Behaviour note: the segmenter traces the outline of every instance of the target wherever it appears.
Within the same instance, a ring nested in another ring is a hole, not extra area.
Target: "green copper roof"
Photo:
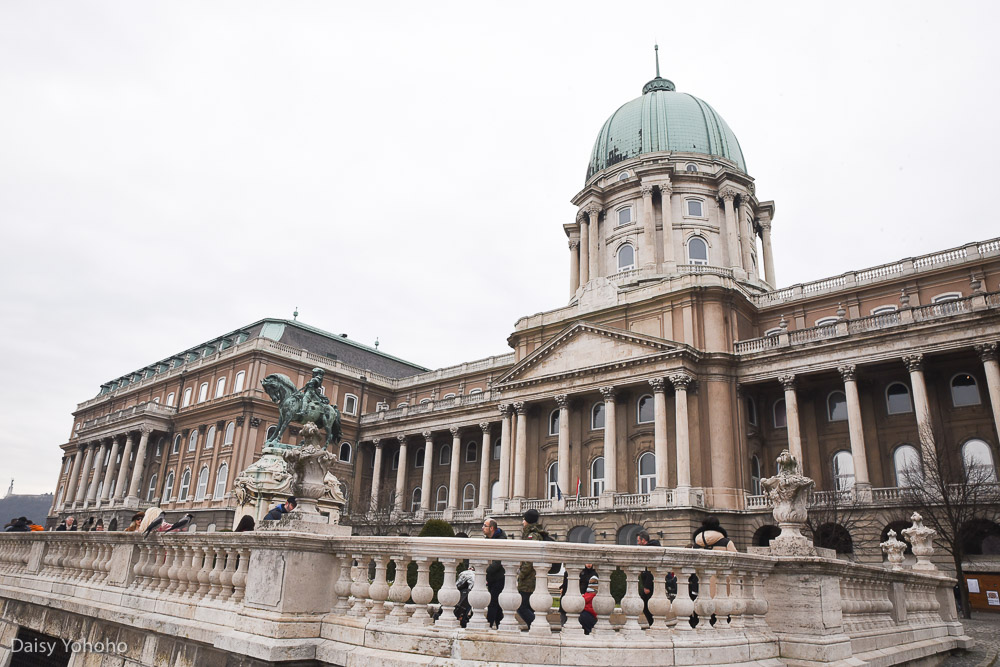
[[[734,162],[742,172],[747,172],[743,155],[735,135],[726,123],[709,104],[689,94],[676,92],[672,82],[658,76],[644,86],[642,96],[623,105],[605,122],[594,145],[587,173],[587,181],[596,173],[625,160],[647,153],[666,151],[689,152],[722,157]]]

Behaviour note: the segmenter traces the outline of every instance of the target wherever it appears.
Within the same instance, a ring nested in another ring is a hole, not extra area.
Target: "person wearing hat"
[[[140,511],[133,515],[131,519],[130,525],[126,528],[124,532],[134,532],[138,531],[141,524],[145,516],[144,512]]]
[[[530,604],[530,598],[535,589],[536,581],[535,571],[532,562],[522,562],[517,575],[517,590],[521,594],[522,602],[517,613],[529,628],[535,617],[535,613]],[[539,512],[535,509],[530,509],[523,513],[522,532],[521,539],[552,541],[551,537],[539,522],[540,518]]]
[[[597,622],[596,613],[593,607],[593,600],[597,593],[599,580],[598,576],[595,574],[590,577],[586,590],[583,594],[585,605],[579,616],[580,623],[584,630],[584,634],[589,634]]]

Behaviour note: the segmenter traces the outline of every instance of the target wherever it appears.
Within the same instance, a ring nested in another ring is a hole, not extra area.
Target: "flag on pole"
[[[576,494],[576,500],[578,501],[580,500],[581,482],[580,478],[578,477],[577,483]]]
[[[561,490],[558,484],[557,485],[557,498],[558,500],[562,500],[562,495]]]

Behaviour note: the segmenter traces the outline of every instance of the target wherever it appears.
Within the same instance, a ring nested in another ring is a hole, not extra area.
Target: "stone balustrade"
[[[521,664],[529,654],[535,665],[580,664],[781,664],[792,661],[893,664],[927,658],[969,644],[954,616],[951,579],[936,572],[894,571],[821,557],[789,557],[667,548],[457,538],[329,537],[264,531],[255,533],[153,534],[147,539],[136,533],[9,533],[0,535],[0,622],[50,632],[56,616],[84,617],[60,628],[99,623],[101,633],[141,631],[144,645],[183,638],[192,664],[208,664],[219,652],[249,657],[264,664],[295,660],[330,664],[423,664],[432,659],[463,663]],[[585,634],[579,618],[586,605],[578,584],[581,570],[590,563],[599,576],[593,632]],[[497,629],[487,625],[487,569],[499,563],[505,583],[497,601],[505,616]],[[465,563],[474,568],[474,586],[468,598],[473,613],[465,629],[452,612],[461,598],[454,582]],[[528,601],[536,616],[529,630],[515,613],[522,602],[516,581],[523,562],[534,570],[536,584]],[[649,570],[655,583],[647,605],[654,622],[646,623],[639,578]],[[570,585],[561,599],[564,623],[555,604],[564,576],[547,574],[554,563],[563,566]],[[624,594],[616,601],[611,589],[615,571],[623,572]],[[431,569],[438,562],[444,582],[435,591]],[[157,651],[143,651],[135,664],[153,664]],[[415,582],[403,575],[414,562]],[[673,574],[677,590],[664,583]]]

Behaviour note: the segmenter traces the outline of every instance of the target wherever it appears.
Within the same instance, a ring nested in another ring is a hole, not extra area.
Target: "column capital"
[[[139,428],[139,432],[141,436],[145,436],[148,437],[153,431],[152,426],[144,425]]]
[[[586,213],[591,216],[596,217],[601,213],[602,207],[595,202],[590,202],[585,208]]]
[[[998,357],[998,344],[994,342],[990,343],[986,343],[975,346],[975,350],[979,355],[982,362],[997,361]]]
[[[484,435],[488,435],[491,427],[491,423],[489,422],[483,422],[479,423],[479,428],[483,431]]]
[[[569,402],[569,398],[568,394],[560,394],[553,397],[559,408],[563,408],[568,407]]]
[[[750,206],[752,203],[752,195],[748,193],[742,193],[738,196],[740,196],[741,204],[745,206]]]
[[[599,388],[599,390],[603,397],[606,403],[615,399],[616,391],[615,387],[611,386],[604,386]]]
[[[856,365],[852,364],[845,364],[847,365],[838,366],[838,370],[844,382],[856,382]]]
[[[431,442],[433,438],[432,437],[432,431],[427,430],[429,431],[422,431],[421,435],[423,436],[426,442]]]
[[[723,200],[732,203],[739,194],[736,190],[730,187],[726,187],[719,191],[718,197]]]
[[[526,403],[522,401],[518,401],[513,403],[513,410],[517,413],[519,417],[525,415],[527,408]]]
[[[579,208],[575,215],[575,222],[577,223],[586,222],[586,212],[585,208]]]
[[[796,376],[793,374],[785,374],[778,376],[777,381],[782,385],[785,390],[794,390],[796,386]]]
[[[405,435],[400,435],[396,437],[401,447],[406,445],[407,436]]]
[[[511,408],[511,404],[501,403],[497,407],[502,416],[506,417],[510,414]]]
[[[658,183],[658,185],[660,191],[661,197],[668,197],[672,194],[673,190],[672,184],[668,182]]]
[[[761,228],[762,232],[766,232],[768,233],[771,231],[772,225],[771,221],[769,219],[761,218],[757,218],[755,221],[757,225]]]
[[[453,437],[453,438],[457,436],[459,432],[460,428],[457,426],[453,426],[449,428],[449,430]]]
[[[381,439],[377,437],[371,439],[371,441],[376,449],[379,449],[381,446]]]
[[[580,243],[578,239],[572,239],[568,241],[568,246],[571,251],[574,250],[578,249],[580,245]]]
[[[676,390],[682,390],[686,391],[693,381],[693,376],[686,372],[677,372],[669,376],[670,381]]]
[[[923,372],[924,354],[919,354],[906,355],[902,357],[902,361],[906,366],[909,372]]]
[[[648,381],[654,392],[664,392],[666,383],[664,378],[653,378]]]
[[[653,185],[646,183],[642,183],[640,187],[640,192],[642,197],[646,198],[647,197],[652,197],[653,189]]]

